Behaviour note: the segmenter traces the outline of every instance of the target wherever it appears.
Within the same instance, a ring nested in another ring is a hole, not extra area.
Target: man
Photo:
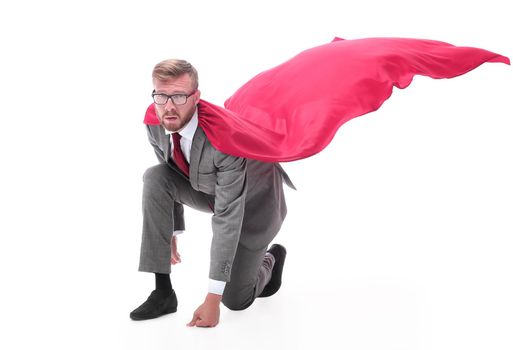
[[[250,306],[257,297],[267,297],[277,292],[281,285],[281,276],[287,250],[277,243],[267,250],[269,244],[279,231],[287,212],[282,185],[283,180],[294,189],[287,175],[278,163],[268,163],[227,155],[214,148],[197,122],[201,115],[201,105],[197,71],[193,66],[182,60],[166,60],[156,65],[152,74],[154,89],[152,94],[160,125],[147,125],[148,137],[161,164],[150,168],[144,173],[143,202],[143,229],[139,270],[155,274],[155,289],[144,303],[129,315],[134,321],[159,317],[177,311],[177,298],[170,281],[170,261],[179,262],[179,257],[176,253],[176,237],[172,234],[185,230],[183,204],[199,210],[212,213],[212,242],[208,292],[204,302],[195,311],[189,326],[212,327],[219,323],[220,303],[233,310],[242,310]]]

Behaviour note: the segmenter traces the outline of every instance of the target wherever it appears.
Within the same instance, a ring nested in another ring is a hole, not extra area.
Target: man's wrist
[[[208,293],[205,299],[205,302],[208,303],[220,304],[220,303],[222,299],[222,295],[215,294],[211,293]]]

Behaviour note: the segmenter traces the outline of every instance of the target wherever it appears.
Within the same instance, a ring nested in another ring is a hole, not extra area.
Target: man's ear
[[[199,91],[198,89],[196,92],[196,99],[195,103],[198,104],[200,99],[201,93],[200,89]]]

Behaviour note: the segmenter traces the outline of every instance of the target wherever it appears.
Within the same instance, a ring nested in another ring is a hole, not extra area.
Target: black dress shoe
[[[169,292],[164,292],[160,290],[154,290],[150,295],[146,301],[141,305],[130,313],[130,318],[133,320],[144,320],[156,318],[167,314],[176,312],[177,308],[177,298],[173,289],[169,295]]]
[[[268,251],[275,259],[275,263],[273,267],[271,279],[258,297],[268,297],[276,293],[280,289],[282,281],[282,276],[283,268],[287,252],[285,248],[281,245],[277,244],[273,244]]]

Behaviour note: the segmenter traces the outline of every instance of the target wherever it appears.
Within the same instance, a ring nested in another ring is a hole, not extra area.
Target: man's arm
[[[146,125],[148,139],[153,148],[157,158],[161,164],[166,162],[164,155],[164,151],[159,147],[157,140],[157,135],[158,135],[157,131],[160,126],[154,126]],[[182,204],[174,201],[174,231],[185,231],[184,214],[184,209]]]
[[[232,265],[239,240],[242,225],[247,187],[246,178],[246,162],[244,158],[235,157],[216,152],[214,163],[217,169],[217,179],[215,187],[215,199],[214,214],[212,221],[213,237],[211,247],[211,260],[209,276],[211,280],[221,283],[229,281]],[[206,297],[202,305],[197,308],[188,326],[214,327],[219,323],[220,307],[222,295],[210,292]]]
[[[217,152],[214,158],[214,163],[217,169],[217,179],[215,187],[215,197],[214,214],[212,218],[212,223],[213,237],[211,247],[211,260],[209,277],[214,280],[229,282],[232,266],[240,236],[244,213],[246,193],[247,189],[246,176],[246,159],[232,156]]]
[[[155,129],[158,127],[154,126],[147,125],[146,127],[147,131],[148,139],[153,148],[158,159],[161,164],[166,162],[163,151],[159,146],[156,139],[156,135],[154,135]]]

